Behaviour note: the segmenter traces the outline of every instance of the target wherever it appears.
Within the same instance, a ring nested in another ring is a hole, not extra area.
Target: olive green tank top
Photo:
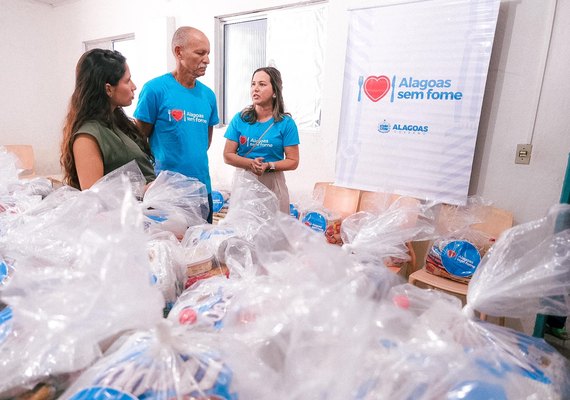
[[[75,136],[82,133],[92,135],[97,141],[102,155],[105,175],[133,160],[136,161],[147,182],[154,181],[156,177],[154,171],[154,167],[149,156],[140,148],[138,144],[121,131],[117,129],[113,131],[97,121],[89,121],[84,124],[75,132]]]

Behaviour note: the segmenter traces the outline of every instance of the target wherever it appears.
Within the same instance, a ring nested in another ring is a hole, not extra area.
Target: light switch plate
[[[529,164],[530,162],[531,155],[532,149],[532,145],[530,144],[517,144],[515,159],[515,164]]]

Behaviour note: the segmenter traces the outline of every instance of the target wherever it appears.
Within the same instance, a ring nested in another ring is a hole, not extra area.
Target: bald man
[[[208,222],[212,223],[212,203],[208,156],[207,152],[211,143],[214,125],[218,124],[219,120],[215,95],[213,91],[197,79],[205,74],[209,62],[210,44],[204,33],[197,29],[185,26],[177,29],[172,38],[172,50],[176,63],[175,70],[153,79],[145,84],[142,88],[134,115],[138,127],[149,140],[152,153],[155,159],[155,171],[157,175],[163,170],[174,171],[199,180],[207,187],[209,208],[204,216]]]

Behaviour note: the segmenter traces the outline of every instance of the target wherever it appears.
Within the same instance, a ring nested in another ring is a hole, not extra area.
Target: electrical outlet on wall
[[[532,149],[532,144],[517,144],[515,159],[515,163],[518,164],[529,164],[530,162],[531,155]]]

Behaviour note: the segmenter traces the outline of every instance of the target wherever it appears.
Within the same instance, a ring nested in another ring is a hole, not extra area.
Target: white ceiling
[[[40,3],[53,6],[57,6],[74,1],[78,1],[76,0],[30,0],[33,2]]]

